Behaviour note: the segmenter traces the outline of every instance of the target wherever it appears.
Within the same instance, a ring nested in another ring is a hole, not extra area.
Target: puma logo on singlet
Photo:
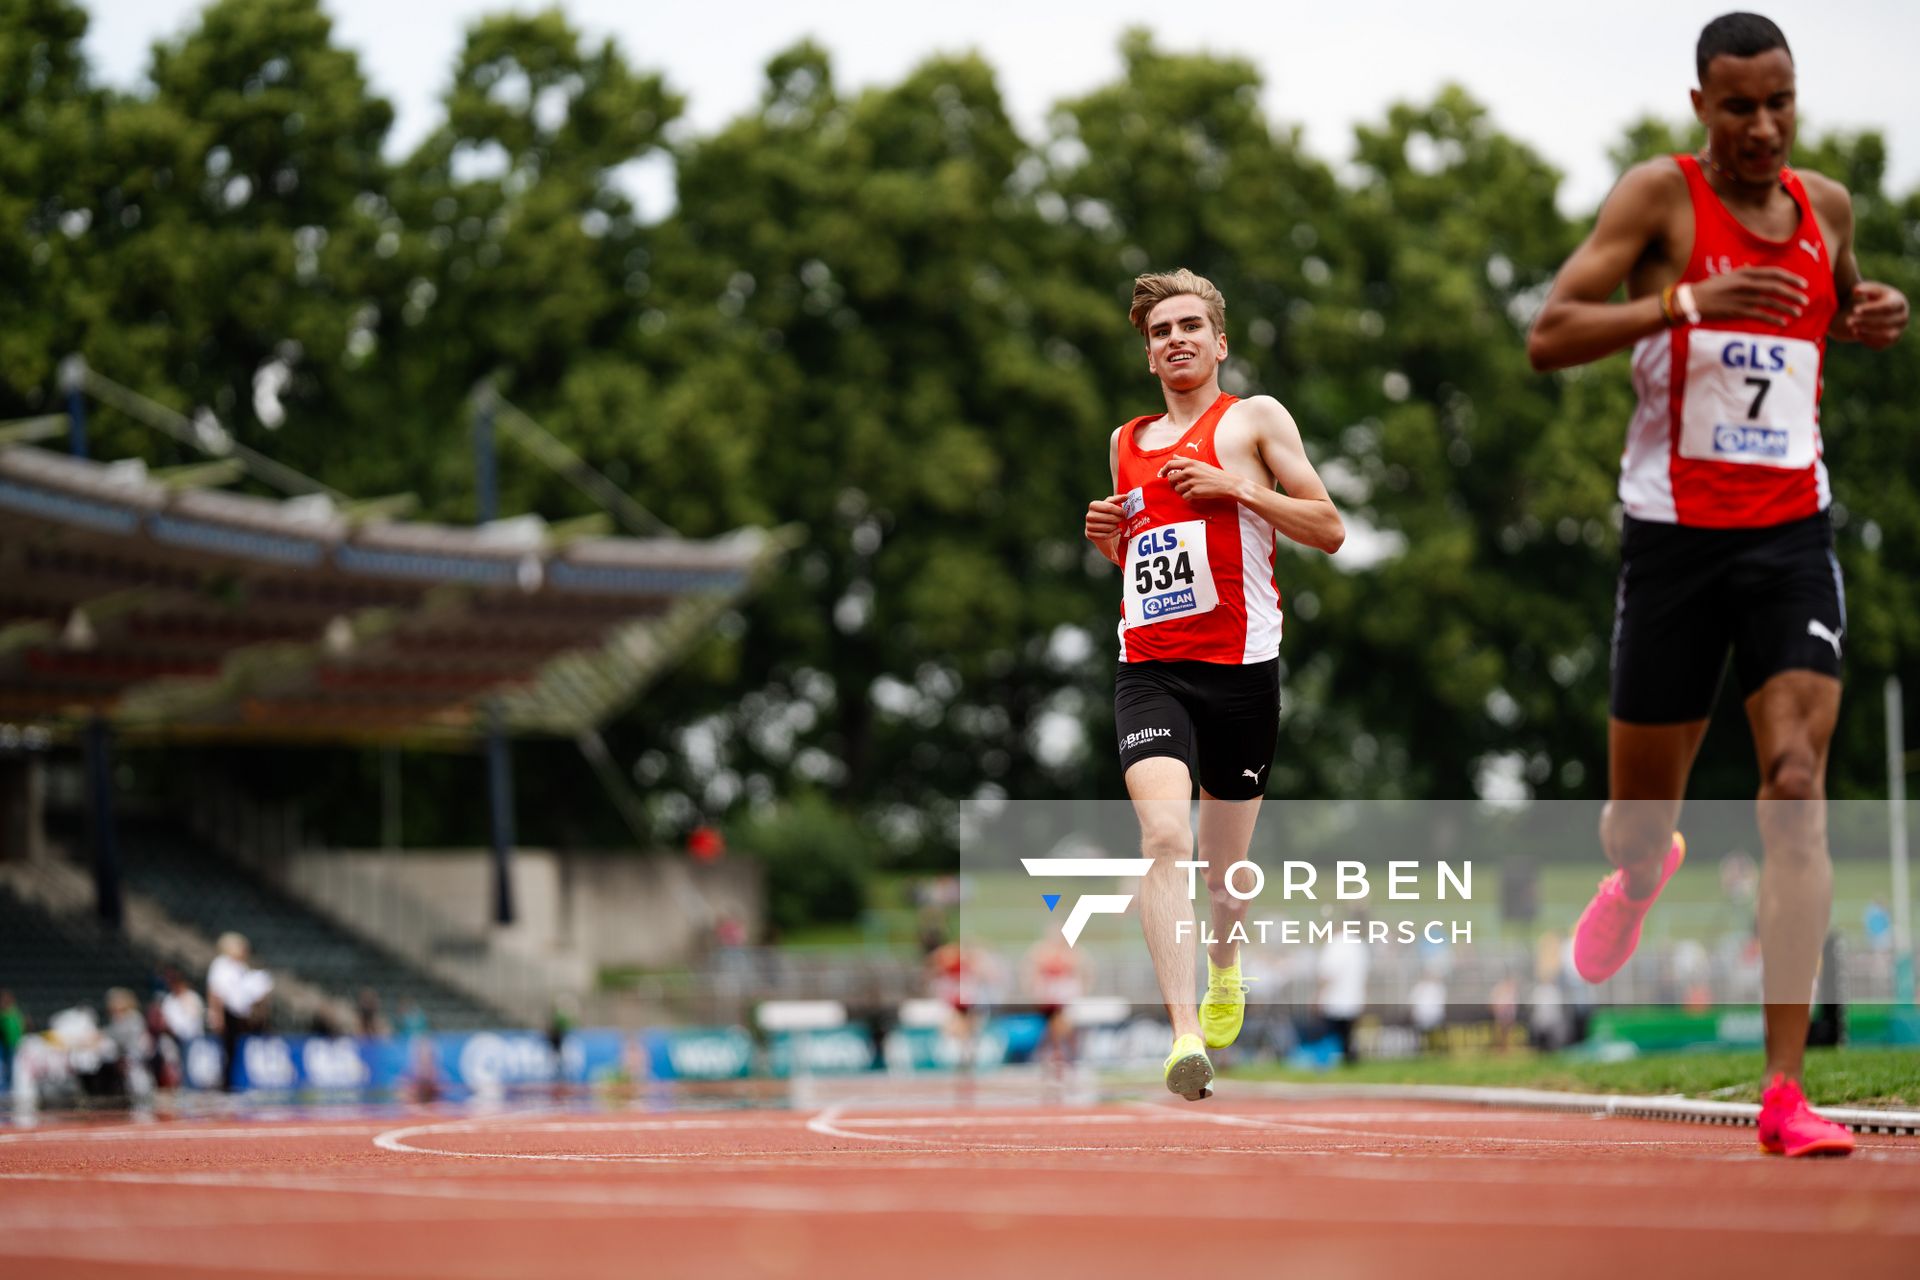
[[[1197,453],[1201,451],[1198,443],[1190,441],[1184,446],[1191,449]]]
[[[1260,779],[1260,774],[1263,773],[1268,766],[1262,765],[1258,771],[1243,769],[1243,777],[1251,779],[1258,783]]]
[[[1841,637],[1817,619],[1809,619],[1807,626],[1807,633],[1824,640],[1832,646],[1837,660],[1841,655]]]
[[[1798,242],[1801,247],[1818,261],[1821,257],[1819,247],[1805,238],[1800,238]]]

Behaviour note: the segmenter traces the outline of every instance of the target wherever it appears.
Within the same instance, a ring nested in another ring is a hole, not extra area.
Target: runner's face
[[[1769,187],[1788,160],[1795,134],[1795,66],[1786,49],[1774,49],[1745,59],[1724,55],[1712,59],[1703,86],[1692,93],[1697,118],[1706,129],[1713,160],[1744,183]]]
[[[1147,320],[1147,342],[1150,369],[1172,390],[1189,390],[1206,385],[1227,353],[1226,338],[1213,328],[1203,301],[1195,295],[1178,295],[1160,302],[1149,312]]]

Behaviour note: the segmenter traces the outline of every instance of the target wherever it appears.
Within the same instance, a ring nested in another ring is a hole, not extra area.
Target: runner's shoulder
[[[1229,408],[1221,423],[1222,429],[1237,433],[1243,431],[1252,437],[1276,432],[1285,437],[1298,439],[1299,430],[1294,418],[1282,403],[1272,396],[1263,394],[1242,398]]]
[[[1687,180],[1678,163],[1670,156],[1660,156],[1639,163],[1631,167],[1621,176],[1603,206],[1603,214],[1634,220],[1657,220],[1665,217],[1677,207],[1690,204]]]
[[[1850,227],[1852,223],[1852,205],[1850,192],[1844,184],[1821,173],[1812,170],[1794,169],[1794,173],[1799,177],[1815,210],[1825,219],[1836,226]]]

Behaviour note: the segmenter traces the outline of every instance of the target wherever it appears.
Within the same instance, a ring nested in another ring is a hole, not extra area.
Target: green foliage
[[[866,905],[867,882],[880,862],[881,842],[868,826],[816,793],[802,793],[792,800],[752,814],[730,829],[727,840],[734,856],[751,856],[764,864],[768,920],[782,933],[808,924],[856,922]]]
[[[1259,75],[1242,59],[1171,52],[1129,33],[1117,79],[1058,107],[1041,139],[1013,127],[991,68],[975,56],[932,57],[896,83],[844,93],[825,49],[803,42],[771,59],[758,105],[710,134],[680,128],[681,91],[555,11],[483,18],[468,29],[437,130],[405,157],[385,151],[391,115],[315,0],[221,0],[153,53],[150,90],[120,94],[88,80],[82,10],[67,0],[0,0],[0,417],[46,410],[56,361],[69,351],[168,403],[211,410],[234,436],[351,493],[415,490],[440,520],[473,516],[467,394],[486,377],[676,529],[703,537],[745,524],[791,526],[804,540],[779,574],[606,736],[647,795],[661,830],[821,794],[887,832],[889,849],[943,850],[963,797],[1119,794],[1109,712],[1116,573],[1078,535],[1085,502],[1106,492],[1108,432],[1160,402],[1124,312],[1134,273],[1184,264],[1213,277],[1228,297],[1228,390],[1283,399],[1357,533],[1342,559],[1282,552],[1287,700],[1276,795],[1469,796],[1489,761],[1507,756],[1538,796],[1589,796],[1601,789],[1619,444],[1632,403],[1623,359],[1547,377],[1527,368],[1523,331],[1583,225],[1557,208],[1558,173],[1456,86],[1357,130],[1352,168],[1340,171],[1261,111]],[[1824,426],[1850,601],[1849,702],[1832,760],[1837,795],[1880,790],[1878,683],[1920,651],[1920,445],[1903,420],[1920,395],[1916,361],[1838,347],[1828,362]],[[1803,139],[1798,160],[1851,186],[1864,272],[1920,295],[1920,195],[1885,191],[1885,142],[1873,133]],[[570,746],[529,744],[518,753],[525,837],[585,844],[626,835]],[[1701,764],[1697,794],[1744,795],[1754,774],[1737,707],[1727,704]],[[564,518],[587,510],[566,482],[508,453],[502,505]],[[185,462],[182,449],[100,412],[95,453]],[[1620,165],[1686,145],[1691,126],[1650,120],[1623,130]],[[424,767],[422,841],[436,834],[464,771]],[[674,172],[676,207],[642,216],[629,193],[642,169]],[[359,759],[307,773],[317,795],[349,793],[374,771]],[[274,414],[255,391],[273,368],[290,373]]]

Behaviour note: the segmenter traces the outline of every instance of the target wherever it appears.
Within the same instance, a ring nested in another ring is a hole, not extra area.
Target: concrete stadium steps
[[[34,1028],[44,1028],[53,1013],[79,1005],[89,1006],[104,1020],[106,990],[118,986],[130,989],[145,1004],[162,961],[89,917],[58,914],[24,900],[5,885],[0,885],[0,988],[10,989]]]
[[[174,917],[213,938],[232,929],[248,937],[256,964],[269,970],[294,973],[341,999],[353,1001],[361,989],[374,990],[389,1021],[397,1018],[404,1001],[416,1003],[433,1029],[469,1029],[499,1026],[513,1021],[501,1011],[466,996],[377,945],[357,936],[209,849],[174,825],[154,818],[123,818],[119,835],[127,887],[147,896]]]

